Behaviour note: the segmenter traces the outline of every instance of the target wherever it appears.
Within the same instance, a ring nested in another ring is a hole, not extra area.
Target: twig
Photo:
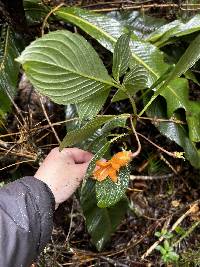
[[[104,256],[99,256],[99,258],[104,260],[113,265],[113,266],[124,267],[128,267],[128,265],[120,263],[119,262],[118,260],[116,261],[108,257]]]
[[[162,161],[174,172],[174,174],[178,175],[178,172],[176,170],[170,163],[166,158],[165,160],[165,158],[160,152],[159,156]]]
[[[60,4],[52,9],[47,15],[44,20],[42,24],[41,34],[43,37],[44,33],[44,30],[46,26],[48,18],[56,11],[65,4],[63,3]]]
[[[144,120],[148,120],[152,121],[156,123],[157,122],[172,122],[177,124],[181,124],[185,125],[187,123],[179,120],[173,119],[169,119],[155,118],[157,117],[153,118],[147,117],[138,116],[138,118]]]
[[[35,161],[37,157],[35,155],[28,152],[26,154],[19,152],[15,150],[10,151],[8,152],[17,156],[24,157],[31,159],[34,161]],[[7,153],[7,149],[0,147],[0,150],[6,151]]]
[[[70,223],[69,228],[65,242],[68,244],[69,242],[69,237],[71,232],[73,220],[73,216],[74,206],[74,196],[73,198],[72,205],[70,215]]]
[[[175,175],[172,173],[164,175],[150,176],[134,175],[130,175],[130,180],[152,180],[163,179],[167,179],[172,177]]]
[[[46,118],[48,123],[49,123],[49,125],[51,128],[55,136],[55,137],[59,144],[61,143],[61,142],[52,124],[45,109],[44,105],[42,101],[42,99],[40,96],[40,101],[42,109]]]
[[[104,5],[102,6],[109,5],[119,5],[132,4],[132,5],[134,4],[138,4],[138,2],[136,2],[129,0],[130,1],[126,0],[128,1],[124,0],[126,1],[123,0],[119,1],[115,0],[115,1],[106,2],[102,1],[104,2],[99,2],[86,5],[80,6],[83,8],[90,8],[88,7],[92,8],[91,7],[99,6]],[[149,0],[145,1],[141,1],[140,5],[141,4],[143,4],[155,1],[153,0]]]
[[[168,155],[174,157],[172,158],[177,158],[177,156],[175,152],[170,152],[161,147],[153,142],[142,134],[140,133],[136,133],[143,138],[151,144],[160,150]]]
[[[135,10],[142,10],[154,8],[158,8],[162,9],[171,8],[178,9],[186,11],[196,11],[200,10],[200,4],[182,4],[182,5],[170,3],[164,4],[159,4],[153,3],[155,4],[137,5],[122,5],[122,4],[117,7],[111,7],[100,9],[93,9],[94,12],[106,12],[124,10],[130,10],[128,11]]]
[[[137,148],[136,152],[132,153],[132,158],[136,158],[134,157],[138,156],[141,151],[141,145],[140,141],[138,137],[138,135],[133,124],[132,115],[130,115],[130,119],[131,125],[132,130],[136,138],[138,146],[138,150]]]
[[[179,224],[190,214],[193,213],[196,208],[198,204],[198,202],[195,202],[177,221],[173,224],[171,228],[168,232],[170,233],[174,231]],[[152,253],[152,252],[159,244],[161,242],[165,239],[163,238],[165,237],[161,236],[158,241],[157,241],[142,255],[141,259],[143,260]]]
[[[11,164],[5,167],[1,168],[0,167],[0,171],[4,170],[11,167],[24,163],[31,162],[35,162],[35,160],[26,160],[24,161],[23,161]]]

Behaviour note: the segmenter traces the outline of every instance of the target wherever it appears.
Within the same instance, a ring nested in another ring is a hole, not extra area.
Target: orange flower
[[[98,167],[94,170],[93,175],[94,179],[95,179],[101,182],[102,181],[106,179],[108,177],[110,177],[113,182],[117,182],[117,173],[121,167],[126,166],[131,160],[132,153],[129,151],[121,151],[123,152],[119,152],[113,156],[110,160],[106,161],[102,161],[100,160],[96,162],[96,167]]]

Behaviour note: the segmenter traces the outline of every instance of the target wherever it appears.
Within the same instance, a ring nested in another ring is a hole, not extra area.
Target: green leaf
[[[81,206],[83,210],[83,213],[86,219],[86,224],[88,231],[91,236],[92,242],[100,252],[104,248],[105,244],[110,240],[112,234],[123,218],[126,212],[128,207],[126,199],[123,199],[119,202],[113,207],[109,208],[101,208],[97,207],[96,200],[95,187],[95,183],[92,179],[88,179],[82,191],[80,201],[81,199]]]
[[[166,250],[160,245],[159,244],[156,248],[156,250],[160,251],[161,254],[164,255],[166,254]]]
[[[184,75],[186,78],[192,81],[198,85],[199,87],[200,85],[200,84],[197,79],[194,73],[190,70],[189,70],[185,72]]]
[[[91,119],[96,116],[101,109],[104,104],[105,103],[110,91],[111,90],[109,90],[95,94],[90,98],[82,102],[76,104],[76,105],[80,120],[87,119]]]
[[[139,66],[136,66],[130,70],[125,76],[123,82],[123,84],[127,89],[129,85],[132,85],[136,87],[137,88],[139,88],[135,90],[144,89],[147,83],[148,74],[144,69]]]
[[[164,96],[167,101],[167,113],[169,118],[173,115],[174,111],[175,111],[180,108],[184,108],[186,112],[186,119],[188,124],[189,130],[189,136],[191,141],[195,142],[199,142],[200,140],[200,110],[200,101],[189,101],[189,85],[187,80],[181,78],[177,78],[179,79],[173,80],[170,84],[172,87],[176,89],[176,94],[181,97],[181,102],[176,101],[176,100],[173,95],[169,94],[168,90],[164,90],[160,95]]]
[[[175,67],[164,84],[163,87],[167,85],[172,80],[180,76],[184,73],[196,63],[200,58],[200,33],[190,44],[188,48],[187,48],[185,52],[179,60]]]
[[[101,182],[96,181],[96,191],[97,203],[98,207],[103,208],[112,206],[116,204],[121,198],[125,197],[125,193],[127,189],[129,182],[130,175],[127,167],[123,167],[120,171],[118,175],[118,179],[117,183],[112,182],[111,179],[107,178],[107,179]]]
[[[93,134],[87,139],[78,144],[78,148],[79,147],[85,150],[90,151],[94,154],[95,154],[101,150],[102,146],[107,143],[108,143],[108,149],[110,145],[110,142],[112,142],[112,139],[109,143],[108,141],[108,136],[111,132],[112,129],[119,128],[119,127],[126,128],[126,122],[128,117],[130,117],[130,114],[121,114],[123,115],[115,116],[110,120],[107,122]],[[108,150],[106,150],[104,156],[107,157],[107,156],[110,157],[110,154]],[[93,168],[94,168],[96,163],[94,160],[94,164]],[[101,158],[103,155],[99,157]]]
[[[197,149],[194,144],[189,138],[187,131],[184,126],[184,125],[173,122],[169,122],[165,121],[167,122],[156,122],[155,125],[159,130],[160,132],[171,140],[175,142],[184,149],[185,153],[185,156],[195,168],[200,168],[200,158]],[[154,101],[148,109],[147,111],[147,115],[153,118],[159,118],[168,119],[167,115],[165,111],[166,105],[165,100],[160,97]],[[175,121],[180,119],[177,115],[173,115],[172,119]]]
[[[173,80],[170,83],[170,85],[175,89],[174,93],[176,94],[170,94],[168,89],[167,88],[161,92],[161,95],[166,99],[167,103],[167,111],[168,117],[171,117],[173,115],[174,111],[180,108],[184,108],[186,110],[190,108],[189,105],[189,93],[188,95],[189,89],[188,82],[186,79],[182,78],[177,78],[179,79]],[[180,98],[180,101],[178,101],[178,98]]]
[[[169,258],[173,261],[177,261],[179,258],[179,256],[176,252],[172,251],[168,253]]]
[[[161,18],[154,17],[146,15],[144,12],[133,11],[129,12],[128,11],[124,12],[112,12],[108,15],[120,22],[120,24],[129,29],[129,31],[133,32],[137,37],[142,39],[146,38],[153,32],[154,32],[162,26],[167,22],[165,19]]]
[[[112,78],[108,75],[107,71],[95,50],[93,48],[83,37],[65,30],[58,31],[52,32],[38,39],[32,43],[25,49],[17,61],[21,63],[29,79],[39,92],[48,96],[55,102],[61,104],[76,103],[81,102],[94,95],[95,93],[107,90],[113,85]]]
[[[11,104],[11,100],[15,95],[17,91],[17,86],[19,70],[19,64],[18,64],[13,60],[19,55],[20,45],[14,33],[10,28],[9,26],[4,26],[1,31],[0,54],[0,117],[4,117],[4,119],[6,114],[9,110],[10,112]]]
[[[113,76],[117,82],[119,79],[122,75],[124,75],[129,66],[129,62],[131,55],[130,47],[129,46],[130,36],[126,34],[122,34],[124,35],[120,36],[115,45],[113,56],[113,63],[112,70]]]
[[[71,23],[79,27],[84,31],[90,35],[95,39],[100,42],[103,46],[109,50],[114,51],[114,45],[117,39],[124,33],[125,33],[125,28],[116,20],[107,16],[97,13],[91,11],[85,10],[78,8],[71,7],[67,8],[61,8],[57,11],[54,13],[57,17],[57,18]]]
[[[170,43],[171,42],[175,39],[176,41],[175,37],[179,37],[183,36],[196,32],[200,30],[200,15],[198,14],[188,21],[189,22],[184,23],[180,20],[176,20],[169,23],[161,27],[151,34],[146,40],[147,41],[149,41],[153,43],[157,46],[163,46]]]
[[[116,116],[111,120],[105,123],[103,127],[102,128],[102,134],[107,134],[112,130],[116,128],[121,128],[119,127],[125,128],[126,126],[126,122],[127,120],[130,116],[130,114],[121,114],[123,115]]]
[[[200,142],[200,101],[189,101],[189,104],[190,108],[187,112],[186,114],[187,118],[187,121],[189,129],[189,134],[190,140],[192,140],[194,142]]]
[[[170,247],[170,245],[168,241],[169,240],[164,240],[164,246],[165,250],[167,250],[168,251]]]
[[[42,23],[48,13],[49,13],[50,9],[46,6],[42,4],[41,0],[24,0],[24,8],[27,21],[29,25],[32,25]]]
[[[131,52],[132,50],[132,55],[135,54],[135,57],[132,57],[133,64],[135,64],[139,63],[142,67],[148,71],[149,75],[149,87],[165,73],[166,73],[169,67],[170,66],[165,63],[164,62],[163,53],[161,52],[153,46],[147,43],[135,42],[130,42]],[[184,87],[186,80],[183,79],[178,81],[177,80],[176,78],[173,83],[169,83],[165,85],[165,90],[161,92],[163,93],[166,99],[168,105],[168,99],[172,98],[173,96],[173,101],[176,105],[180,107],[180,106],[184,107],[185,102],[182,98],[182,93],[181,95],[176,93],[177,87],[176,82],[176,80],[179,85],[181,87],[179,88]],[[159,89],[157,89],[154,96],[151,101],[152,102],[160,92]],[[144,112],[146,108],[146,106],[140,113],[140,117]],[[168,77],[171,75],[170,73]]]
[[[139,65],[135,65],[128,73],[127,72],[124,78],[123,83],[124,86],[131,95],[134,96],[138,91],[146,88],[148,83],[148,73],[144,68]],[[127,96],[122,90],[118,90],[112,99],[112,102],[114,102],[128,98],[127,97]]]
[[[67,134],[60,145],[61,150],[62,149],[65,147],[71,146],[75,144],[79,143],[85,140],[89,137],[98,129],[105,123],[113,118],[115,116],[109,115],[105,116],[99,116],[93,119],[87,123],[81,128],[77,130],[74,130],[68,133]]]
[[[155,235],[157,237],[161,237],[162,235],[159,231],[155,232],[154,236]]]
[[[175,229],[175,232],[180,235],[182,236],[186,234],[186,232],[181,226],[177,226]]]

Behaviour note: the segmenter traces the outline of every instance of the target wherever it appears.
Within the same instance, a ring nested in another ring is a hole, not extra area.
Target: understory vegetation
[[[103,1],[55,1],[26,0],[6,5],[6,1],[0,1],[0,95],[0,156],[1,186],[25,175],[32,175],[49,151],[57,145],[61,149],[74,146],[92,152],[94,156],[89,166],[81,186],[74,196],[59,207],[55,214],[55,225],[52,237],[52,241],[41,255],[35,266],[166,266],[200,266],[200,211],[199,207],[200,191],[200,36],[200,4],[196,1]]]

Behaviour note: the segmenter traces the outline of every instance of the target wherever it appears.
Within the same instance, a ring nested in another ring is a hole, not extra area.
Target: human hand
[[[90,153],[77,148],[69,148],[63,149],[60,153],[59,148],[53,148],[37,171],[34,177],[46,183],[51,190],[55,198],[56,208],[61,203],[68,199],[75,191],[79,185],[83,178],[86,172],[89,163],[93,155]]]

